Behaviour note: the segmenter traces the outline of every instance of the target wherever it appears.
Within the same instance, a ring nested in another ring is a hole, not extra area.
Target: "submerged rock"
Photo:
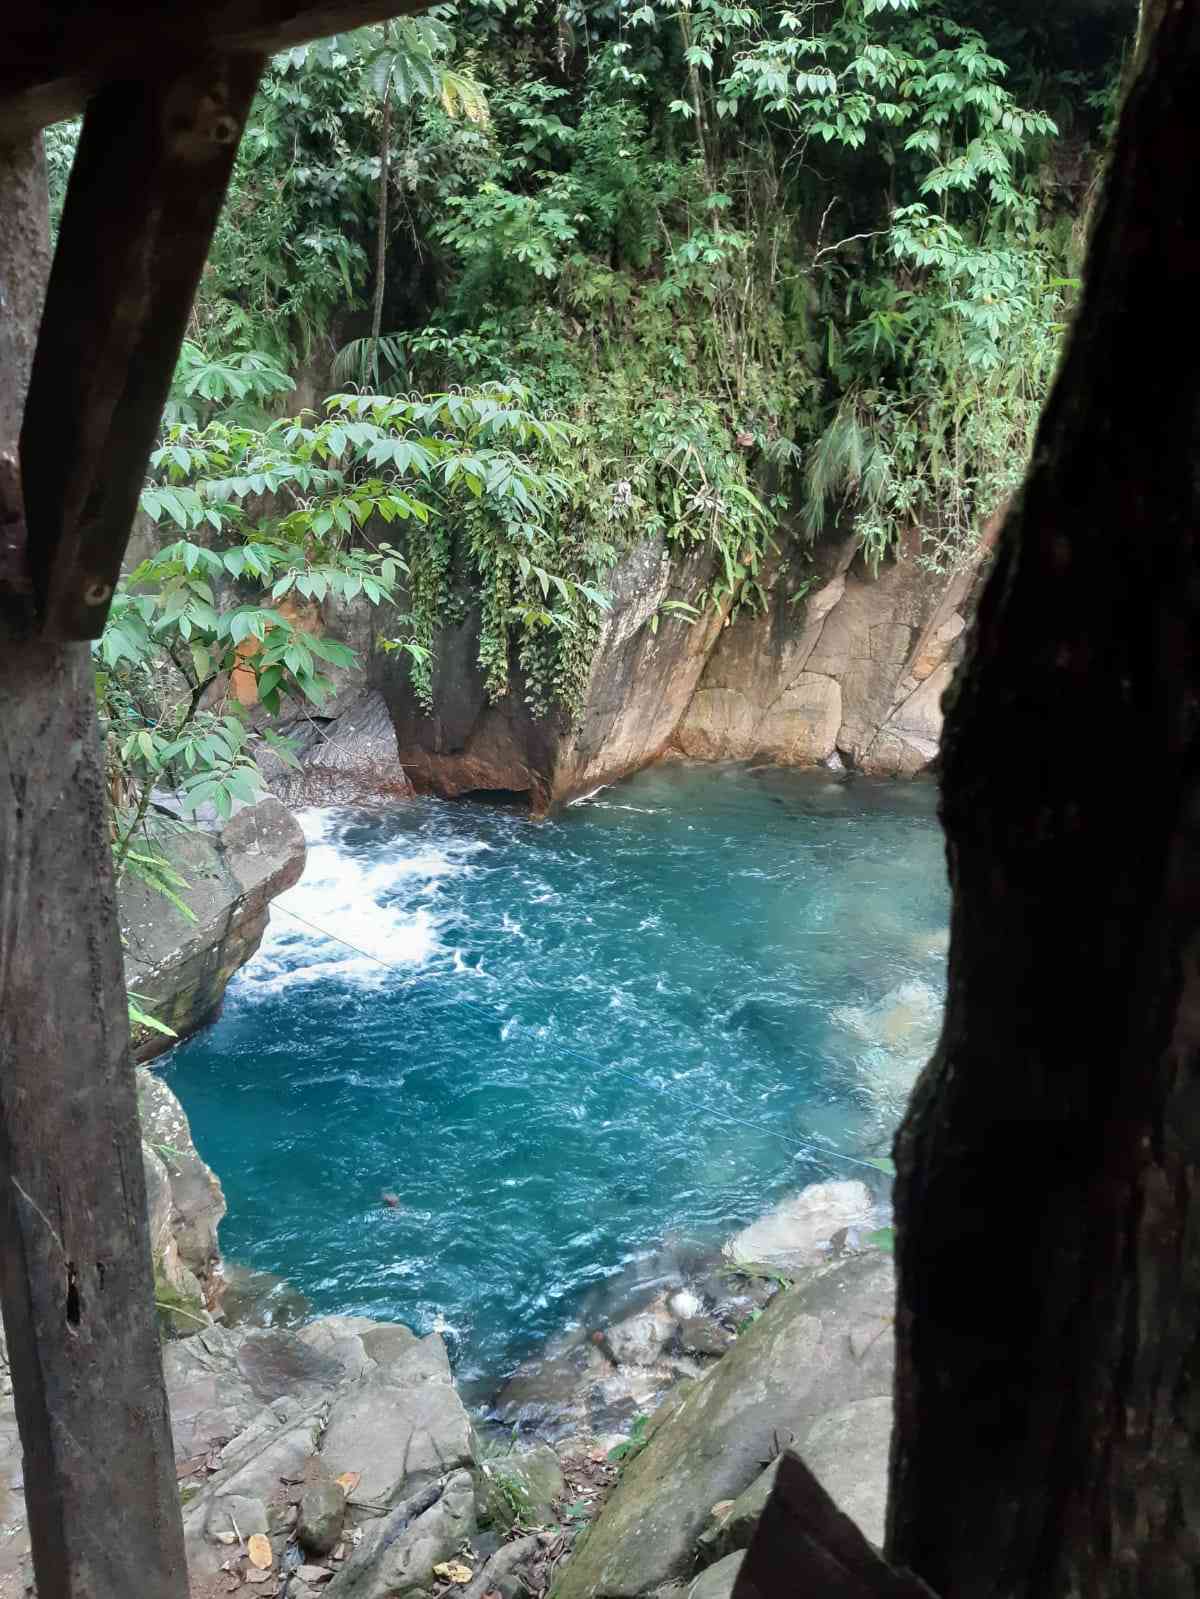
[[[786,1200],[738,1234],[729,1243],[725,1252],[733,1262],[761,1263],[781,1272],[800,1270],[820,1263],[827,1253],[830,1239],[840,1230],[869,1223],[874,1211],[874,1203],[867,1187],[856,1179],[812,1184]]]

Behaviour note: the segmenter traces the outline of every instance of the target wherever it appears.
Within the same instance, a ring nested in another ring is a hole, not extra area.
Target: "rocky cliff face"
[[[207,1308],[215,1305],[220,1297],[218,1226],[227,1209],[220,1182],[196,1150],[186,1114],[170,1089],[152,1070],[139,1067],[137,1077],[138,1110],[141,1125],[156,1298],[164,1324],[186,1336],[207,1320]]]
[[[872,575],[848,538],[819,545],[814,561],[776,563],[766,578],[769,602],[763,614],[742,613],[734,623],[710,610],[691,625],[666,615],[656,630],[651,622],[666,599],[692,599],[712,575],[707,551],[675,560],[650,541],[627,553],[611,577],[613,604],[606,616],[578,722],[533,717],[518,686],[497,706],[488,703],[476,657],[478,618],[471,610],[439,639],[432,717],[424,715],[410,688],[404,663],[394,656],[377,657],[371,671],[395,724],[399,759],[418,790],[453,797],[470,792],[502,790],[527,795],[536,814],[673,752],[702,760],[760,759],[794,766],[838,759],[869,774],[912,775],[924,769],[937,754],[941,723],[940,696],[950,680],[970,614],[977,569],[937,575],[919,564],[919,536],[910,546]],[[791,599],[806,584],[804,599]]]
[[[799,574],[781,562],[771,575],[768,606],[762,615],[745,615],[721,632],[673,740],[680,753],[699,759],[760,759],[787,765],[810,765],[838,757],[851,768],[883,775],[914,775],[936,757],[941,727],[940,696],[950,681],[970,612],[975,568],[940,577],[918,565],[918,542],[872,576],[848,539],[818,552],[817,571],[801,604],[789,601]]]

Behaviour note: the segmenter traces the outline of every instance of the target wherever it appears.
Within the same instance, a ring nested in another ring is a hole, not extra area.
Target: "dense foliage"
[[[380,605],[384,640],[408,650],[415,688],[428,705],[438,626],[474,598],[481,608],[480,659],[493,696],[518,686],[539,713],[578,704],[604,601],[605,576],[625,546],[645,538],[712,548],[714,579],[693,605],[760,606],[761,563],[773,544],[800,551],[829,528],[852,529],[877,564],[915,527],[930,565],[954,565],[1020,474],[1070,303],[1074,254],[1095,145],[1111,103],[1128,16],[1119,10],[1040,17],[997,0],[807,0],[795,7],[710,0],[463,0],[428,14],[290,51],[270,64],[245,138],[143,501],[164,543],[132,577],[101,646],[101,686],[115,752],[118,849],[126,859],[151,786],[164,779],[222,810],[252,791],[256,742],[225,686],[232,668],[254,675],[261,702],[320,701],[345,650],[306,632],[286,597],[361,596]],[[61,129],[50,143],[51,171],[61,188],[72,136]],[[319,409],[279,419],[298,399]]]

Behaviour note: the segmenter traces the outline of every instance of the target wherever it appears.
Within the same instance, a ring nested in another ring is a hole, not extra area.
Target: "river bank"
[[[276,1593],[287,1575],[289,1598],[381,1599],[411,1594],[558,1593],[633,1599],[711,1568],[711,1598],[728,1591],[732,1554],[746,1545],[765,1492],[754,1483],[780,1449],[796,1445],[871,1537],[878,1537],[889,1425],[891,1261],[873,1231],[882,1214],[865,1186],[851,1181],[806,1189],[732,1240],[705,1274],[658,1282],[654,1297],[578,1329],[514,1375],[486,1406],[469,1408],[455,1386],[443,1337],[355,1317],[320,1317],[297,1328],[212,1325],[165,1344],[164,1355],[194,1599],[239,1591]],[[11,1395],[0,1396],[0,1488],[6,1520],[0,1554],[0,1599],[23,1594],[26,1550]]]

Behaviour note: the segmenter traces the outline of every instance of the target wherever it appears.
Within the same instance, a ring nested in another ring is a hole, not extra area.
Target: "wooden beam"
[[[109,83],[143,76],[148,61],[164,64],[167,73],[204,55],[267,54],[342,31],[424,8],[411,0],[220,0],[185,0],[171,5],[140,0],[123,0],[101,6],[72,0],[31,0],[25,5],[12,4],[0,26],[0,140],[21,138],[51,123],[78,114],[91,96]]]
[[[44,635],[59,640],[94,638],[102,631],[187,320],[260,69],[258,55],[208,59],[179,75],[108,86],[89,107],[70,180],[30,384],[21,443],[29,564]]]
[[[88,645],[45,643],[27,625],[28,600],[10,592],[0,598],[0,1239],[0,1291],[24,1460],[24,1479],[39,1599],[184,1599],[187,1591],[179,1502],[157,1333],[141,1148]],[[45,177],[38,148],[0,148],[0,305],[0,454],[19,422],[49,260]]]
[[[798,1456],[788,1450],[781,1459],[772,1490],[733,1589],[733,1599],[845,1599],[936,1599],[931,1590],[909,1573],[892,1569],[868,1542],[854,1522],[844,1515]]]

